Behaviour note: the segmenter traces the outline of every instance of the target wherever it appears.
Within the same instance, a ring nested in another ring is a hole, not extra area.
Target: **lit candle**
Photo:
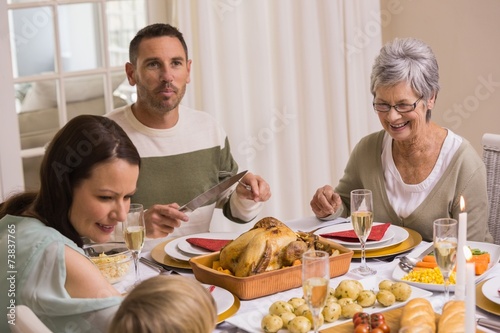
[[[466,262],[466,296],[465,300],[466,305],[465,314],[465,332],[476,332],[476,323],[475,319],[476,303],[475,280],[475,266],[474,262]],[[472,254],[469,248],[466,245],[463,250],[466,260],[472,259]]]
[[[465,289],[466,281],[465,283],[466,273],[466,260],[463,251],[459,250],[457,254],[456,267],[456,274],[455,297],[456,300],[464,300],[465,296]],[[467,214],[468,213],[464,212],[465,206],[464,200],[462,196],[460,198],[460,203],[461,213],[459,214],[458,231],[458,241],[457,248],[462,249],[466,246],[467,236]]]

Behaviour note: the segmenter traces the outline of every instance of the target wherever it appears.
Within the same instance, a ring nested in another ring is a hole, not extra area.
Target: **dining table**
[[[239,300],[239,307],[235,313],[218,324],[213,333],[259,333],[264,331],[260,327],[260,323],[264,315],[268,313],[269,306],[276,301],[286,301],[294,297],[303,297],[302,287],[296,288],[249,300]],[[349,269],[344,275],[331,278],[329,286],[335,288],[343,279],[353,279],[363,281],[370,278],[379,281],[384,279],[393,280],[393,273],[399,262],[399,257],[404,255],[417,256],[431,243],[423,240],[406,252],[380,257],[367,257],[367,264],[377,271],[376,275],[368,278],[351,272],[354,268],[358,268],[361,263],[356,257],[351,260]],[[322,221],[313,216],[309,216],[284,222],[293,230],[311,231],[321,227],[325,227],[349,221],[344,219],[339,219],[331,221]],[[440,314],[444,299],[444,292],[433,290],[424,296],[431,302],[436,313]],[[170,274],[165,272],[161,273],[157,270],[141,263],[139,267],[142,280],[161,274]],[[114,286],[123,293],[134,281],[134,275],[132,269],[123,280]],[[500,316],[476,307],[476,318],[485,318],[500,324]],[[491,278],[500,277],[500,264],[496,262],[484,275],[483,282]],[[174,267],[173,270],[182,275],[191,278],[196,278],[190,269],[179,269]],[[476,328],[482,332],[500,332],[500,329],[493,329],[479,325]],[[145,251],[140,255],[154,261],[150,251]],[[325,329],[334,325],[327,323],[320,328],[320,332]],[[453,298],[453,292],[449,295]]]

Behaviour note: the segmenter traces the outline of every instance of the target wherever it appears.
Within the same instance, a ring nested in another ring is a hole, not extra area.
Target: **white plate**
[[[395,245],[400,243],[407,239],[409,235],[408,231],[403,228],[394,225],[390,225],[386,232],[390,236],[392,232],[394,235],[392,239],[381,242],[379,241],[374,244],[371,242],[367,242],[365,250],[367,251],[384,248]],[[334,232],[344,231],[348,230],[352,230],[352,226],[349,222],[349,224],[343,224],[333,225],[319,230],[314,233],[318,235]],[[348,249],[357,250],[361,250],[359,244],[355,243],[351,243]],[[338,240],[331,238],[333,241],[338,242]],[[381,224],[376,222],[375,221],[374,225]]]
[[[476,277],[475,284],[481,282],[487,275],[490,270],[500,259],[500,246],[495,244],[480,242],[467,241],[467,245],[474,249],[479,249],[490,253],[490,262],[487,270],[482,274]],[[444,287],[440,284],[432,284],[420,283],[408,281],[404,281],[412,285],[426,290],[444,292]],[[402,278],[407,274],[397,265],[393,273],[392,277],[394,280],[403,281]],[[455,286],[451,284],[449,288],[450,292],[454,292]]]
[[[231,308],[231,307],[234,303],[234,297],[232,293],[225,289],[217,286],[216,285],[214,289],[211,293],[216,303],[217,309],[217,314],[219,315]],[[207,288],[211,287],[207,284],[202,284]]]
[[[166,244],[164,248],[165,253],[169,256],[177,260],[184,261],[189,261],[189,259],[200,254],[192,254],[180,251],[178,246],[182,241],[187,243],[186,238],[196,238],[200,235],[206,235],[206,233],[202,234],[196,234],[184,236],[174,239]],[[225,237],[233,237],[227,239],[233,239],[238,236],[238,234],[232,233],[224,233],[228,235]],[[220,233],[213,233],[212,235],[217,235]]]
[[[190,255],[182,253],[179,251],[177,246],[180,241],[187,236],[183,236],[185,237],[181,237],[174,239],[166,244],[164,248],[165,253],[172,258],[177,260],[184,261],[190,261],[188,260],[194,256],[195,255]]]
[[[260,325],[263,316],[267,314],[270,306],[274,301],[282,300],[287,301],[292,297],[302,297],[303,293],[301,288],[297,288],[286,292],[273,295],[260,299],[261,303],[259,304],[258,309],[238,315],[238,314],[226,320],[228,322],[248,332],[262,332]],[[395,302],[392,306],[386,307],[381,306],[378,302],[373,306],[371,307],[364,308],[363,311],[368,313],[383,312],[403,306],[410,300],[414,298],[425,298],[431,296],[431,292],[412,286],[411,285],[412,292],[409,300],[402,302]],[[372,276],[367,278],[359,280],[366,290],[373,290],[376,294],[378,291],[378,285],[384,278]],[[345,323],[353,320],[351,319],[340,319],[332,323],[326,323],[320,327],[320,330],[324,330],[327,328]],[[341,280],[350,279],[343,275],[340,279],[334,279],[330,280],[330,287],[335,288],[337,287]],[[288,333],[289,331],[283,329],[278,331],[280,333]]]
[[[201,248],[193,245],[188,242],[187,239],[192,238],[203,238],[214,239],[229,240],[233,240],[240,235],[238,234],[227,232],[223,232],[219,233],[202,233],[198,234],[190,235],[186,237],[182,237],[182,240],[178,241],[177,248],[186,254],[193,255],[203,255],[212,253],[212,251]]]
[[[499,277],[495,277],[490,279],[484,283],[482,287],[482,291],[483,295],[491,301],[495,303],[500,305],[500,295],[498,291],[499,289],[500,291],[500,275]]]

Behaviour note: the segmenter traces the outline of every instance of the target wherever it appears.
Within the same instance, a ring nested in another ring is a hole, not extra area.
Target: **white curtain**
[[[173,7],[173,22],[183,33],[188,44],[189,56],[193,61],[191,80],[183,104],[213,114],[221,123],[228,134],[233,154],[242,170],[247,169],[264,177],[271,186],[273,195],[258,218],[272,216],[284,221],[312,215],[309,203],[316,189],[326,183],[335,186],[342,174],[350,152],[360,138],[381,128],[376,115],[371,107],[372,97],[369,91],[369,78],[373,61],[381,46],[380,1],[322,0],[177,0]],[[216,216],[212,231],[242,231],[254,224],[239,227]]]

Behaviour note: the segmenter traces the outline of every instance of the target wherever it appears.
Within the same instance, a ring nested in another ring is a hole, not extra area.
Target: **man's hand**
[[[240,181],[236,188],[236,193],[240,199],[241,198],[255,201],[256,202],[265,202],[271,197],[271,193],[269,184],[261,177],[248,172]],[[251,189],[247,189],[248,186]]]
[[[174,229],[180,227],[182,222],[187,222],[190,218],[184,213],[178,210],[180,206],[176,203],[162,205],[156,204],[149,208],[145,213],[145,217],[147,237],[154,238],[166,237],[174,231]]]
[[[340,197],[334,190],[331,186],[325,185],[317,190],[312,199],[310,203],[312,210],[317,217],[320,218],[326,217],[333,214],[342,206],[342,202]]]

